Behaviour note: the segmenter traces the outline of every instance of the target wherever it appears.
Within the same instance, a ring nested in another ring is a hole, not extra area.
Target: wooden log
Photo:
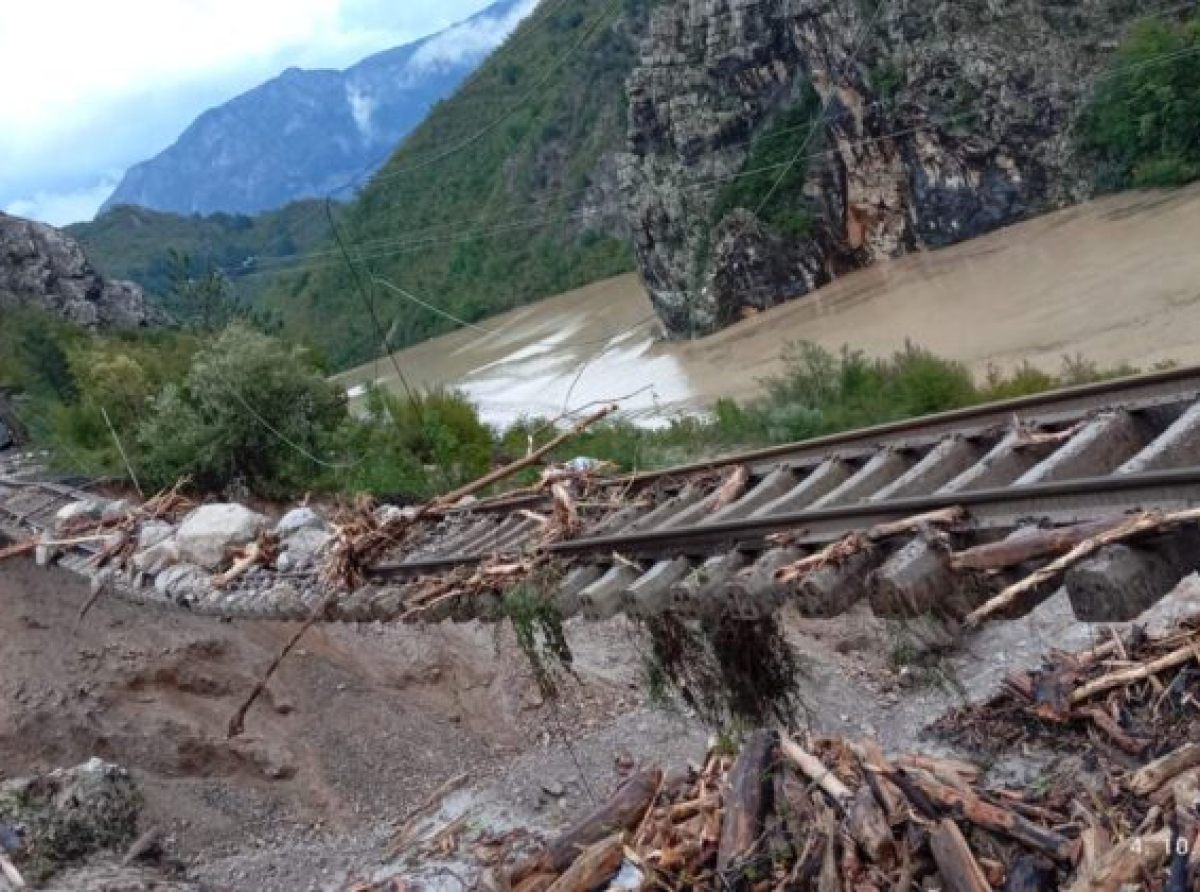
[[[1189,742],[1175,750],[1147,764],[1133,773],[1129,779],[1128,786],[1133,793],[1144,796],[1153,792],[1183,772],[1200,764],[1200,745]]]
[[[1126,540],[1148,532],[1183,523],[1193,523],[1200,520],[1200,509],[1190,509],[1166,514],[1158,513],[1143,513],[1131,516],[1118,526],[1085,540],[1054,561],[1007,588],[970,613],[964,621],[968,627],[976,626],[992,615],[1011,606],[1029,592],[1058,576],[1076,564],[1107,545]]]
[[[560,874],[573,863],[583,849],[607,838],[617,831],[634,831],[651,804],[662,778],[660,769],[649,769],[633,775],[603,804],[568,828],[548,844],[544,850],[515,866],[509,878],[513,886],[534,873],[547,873]]]
[[[901,789],[919,809],[926,811],[931,805],[942,812],[952,814],[985,829],[1005,835],[1059,861],[1072,861],[1075,845],[1059,833],[1046,829],[1007,809],[984,800],[972,791],[959,790],[944,784],[920,769],[898,770],[892,775]]]
[[[1102,676],[1082,685],[1072,692],[1070,699],[1072,704],[1079,704],[1098,694],[1116,687],[1123,686],[1152,677],[1165,670],[1176,667],[1196,658],[1196,644],[1192,642],[1152,661]]]
[[[1170,829],[1164,828],[1153,835],[1129,837],[1097,860],[1091,871],[1080,872],[1067,888],[1067,892],[1118,892],[1125,883],[1140,883],[1144,875],[1162,868],[1170,858],[1171,850]]]
[[[865,537],[872,542],[882,541],[901,534],[916,532],[926,527],[951,525],[962,522],[967,516],[966,510],[960,506],[953,506],[916,515],[897,521],[879,524],[869,529]]]
[[[747,739],[729,776],[728,788],[724,796],[724,810],[722,830],[718,849],[717,870],[722,873],[735,866],[753,852],[760,836],[767,798],[768,767],[773,760],[776,742],[773,732],[758,729]]]
[[[512,887],[513,892],[545,892],[555,883],[558,878],[556,874],[545,872],[540,872],[527,877],[519,883]]]
[[[937,757],[921,754],[907,754],[899,757],[896,763],[903,767],[914,767],[929,771],[936,779],[955,787],[969,786],[979,781],[982,774],[980,767],[961,760]]]
[[[956,570],[974,570],[987,571],[1007,569],[1039,558],[1065,553],[1081,543],[1118,527],[1126,522],[1127,518],[1122,516],[1049,529],[1038,528],[1024,529],[1000,541],[977,546],[950,554],[950,566]]]
[[[0,549],[0,562],[28,554],[33,553],[39,544],[37,540],[31,540],[10,545],[4,548]]]
[[[619,833],[611,836],[586,848],[568,869],[548,888],[547,892],[586,892],[599,886],[606,886],[608,881],[617,873],[622,862],[624,849],[623,834]]]
[[[990,892],[991,888],[982,869],[976,860],[957,824],[951,818],[943,818],[930,834],[930,847],[946,892]]]
[[[800,747],[792,738],[785,734],[780,735],[780,747],[782,754],[792,762],[806,776],[815,783],[839,805],[844,808],[853,797],[852,791],[817,758]]]
[[[876,863],[884,863],[893,852],[895,848],[890,825],[869,784],[864,784],[855,795],[849,807],[846,822],[851,835],[859,844],[867,856]]]
[[[1003,888],[1004,892],[1054,892],[1058,887],[1056,875],[1053,864],[1039,856],[1026,854],[1018,858],[1008,873]]]
[[[703,811],[719,808],[721,801],[720,795],[714,793],[704,795],[696,798],[674,804],[669,807],[668,814],[669,820],[673,823],[678,823],[687,820]]]

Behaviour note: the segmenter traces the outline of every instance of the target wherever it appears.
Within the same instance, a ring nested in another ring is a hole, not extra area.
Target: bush
[[[1155,20],[1142,21],[1132,32],[1117,53],[1113,75],[1102,77],[1084,112],[1079,131],[1082,150],[1096,163],[1096,182],[1101,189],[1119,189],[1134,186],[1172,186],[1190,182],[1200,176],[1200,68],[1193,52],[1200,47],[1200,18],[1180,24]]]
[[[409,500],[423,499],[462,485],[486,474],[490,466],[494,447],[494,433],[480,420],[477,410],[464,395],[447,390],[415,395],[411,400],[373,388],[368,396],[366,417],[350,421],[341,432],[342,452],[352,457],[349,469],[336,475],[330,482],[332,488],[350,492],[364,491]]]
[[[145,485],[165,487],[188,475],[198,489],[220,492],[237,483],[262,496],[282,497],[311,488],[325,461],[322,456],[346,417],[345,395],[324,380],[301,350],[237,325],[224,332],[212,346],[198,354],[182,384],[170,384],[153,400],[151,414],[139,427],[137,437]]]

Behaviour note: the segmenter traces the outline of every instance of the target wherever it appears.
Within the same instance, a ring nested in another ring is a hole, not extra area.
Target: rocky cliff
[[[1083,95],[1139,9],[1127,0],[970,0],[683,0],[657,4],[636,68],[629,79],[629,150],[622,163],[622,182],[640,270],[668,330],[679,336],[707,333],[752,311],[806,294],[835,276],[905,252],[950,245],[1080,197],[1087,189],[1085,170],[1072,151],[1071,129]]]
[[[218,212],[254,213],[277,208],[300,198],[321,197],[372,171],[427,114],[433,105],[448,96],[534,7],[537,0],[499,0],[475,16],[434,36],[371,56],[345,71],[288,69],[279,76],[201,115],[168,150],[130,169],[101,210],[124,204],[185,214]]]
[[[133,283],[105,280],[94,270],[77,242],[50,226],[0,213],[0,321],[5,307],[25,306],[42,309],[75,323],[94,328],[137,327],[164,323],[162,312],[148,302],[142,289]]]

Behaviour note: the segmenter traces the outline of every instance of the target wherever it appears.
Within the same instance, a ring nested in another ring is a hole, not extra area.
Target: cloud
[[[422,45],[414,55],[410,63],[414,67],[420,69],[457,64],[465,60],[482,56],[498,47],[517,27],[520,23],[538,5],[538,0],[525,0],[503,15],[482,17],[453,27]]]
[[[117,177],[107,176],[99,182],[70,191],[62,192],[38,192],[28,197],[19,198],[10,202],[4,210],[11,215],[38,220],[54,226],[64,226],[71,223],[92,219],[100,206],[113,191],[117,184]]]
[[[82,208],[109,170],[124,168],[162,152],[199,113],[263,82],[290,66],[344,68],[373,53],[421,38],[481,10],[490,0],[143,0],[84,2],[77,0],[0,0],[4,9],[0,29],[0,83],[19,86],[0,91],[0,207],[20,202],[23,208]]]

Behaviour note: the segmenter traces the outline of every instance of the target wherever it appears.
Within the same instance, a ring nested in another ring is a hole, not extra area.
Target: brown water
[[[461,388],[477,401],[487,419],[501,424],[524,414],[554,415],[590,402],[629,395],[622,406],[647,423],[710,405],[716,398],[753,396],[761,378],[779,370],[779,355],[788,342],[807,339],[835,350],[846,344],[874,355],[888,354],[910,340],[941,355],[963,361],[981,375],[991,365],[1009,369],[1025,360],[1052,371],[1067,357],[1079,355],[1104,366],[1127,363],[1147,368],[1161,361],[1200,362],[1200,186],[1167,192],[1127,193],[1050,214],[946,250],[912,255],[849,275],[816,292],[694,342],[662,342],[643,288],[634,274],[605,281],[485,321],[489,333],[465,329],[394,354],[407,376],[421,386],[443,385]],[[391,388],[397,385],[391,363],[381,360],[339,376],[349,389],[373,380]]]

